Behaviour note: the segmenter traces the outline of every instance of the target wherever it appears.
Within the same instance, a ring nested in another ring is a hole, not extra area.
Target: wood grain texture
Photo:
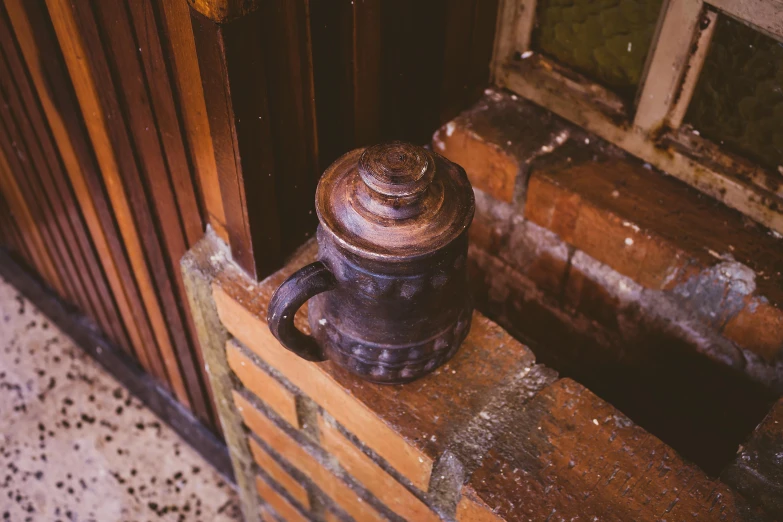
[[[250,13],[263,3],[259,0],[188,0],[188,2],[195,11],[217,23],[225,23]]]
[[[77,202],[74,197],[72,188],[62,166],[63,162],[52,139],[50,129],[45,119],[37,96],[32,85],[20,51],[15,41],[6,12],[0,8],[0,44],[5,50],[7,78],[13,78],[13,98],[12,109],[19,121],[28,121],[27,144],[32,156],[42,159],[35,167],[53,210],[58,217],[63,234],[89,302],[96,314],[95,318],[111,338],[126,350],[130,350],[129,342],[123,325],[115,312],[113,298],[108,290],[102,268],[97,259]]]
[[[264,60],[268,79],[267,88],[272,150],[274,154],[274,197],[278,202],[278,210],[281,229],[281,251],[284,258],[314,234],[317,221],[313,204],[316,186],[321,173],[319,168],[311,50],[308,27],[307,11],[308,1],[278,1],[264,3],[258,11],[263,22],[261,29],[263,37]]]
[[[364,135],[356,136],[354,95],[357,70],[365,60],[361,53],[367,53],[367,58],[373,59],[371,70],[361,82],[362,85],[373,84],[376,90],[375,96],[379,96],[378,47],[380,40],[377,31],[370,34],[360,54],[354,52],[357,35],[363,35],[359,29],[354,30],[354,15],[359,16],[363,21],[376,23],[376,16],[369,16],[369,11],[378,3],[374,0],[352,4],[349,0],[338,0],[331,2],[311,2],[310,7],[310,32],[312,44],[314,93],[316,101],[320,164],[321,171],[358,143],[368,139],[379,139],[380,132],[379,107],[374,107],[371,113],[361,116],[365,120],[361,128]],[[368,91],[365,96],[372,95]]]
[[[22,238],[22,234],[19,228],[17,220],[13,216],[10,206],[3,193],[2,182],[0,180],[0,244],[11,251],[12,255],[21,256],[22,260],[28,265],[41,273],[41,271],[37,266],[30,251]]]
[[[167,373],[167,382],[179,400],[188,407],[191,403],[174,354],[171,337],[164,319],[163,308],[156,294],[157,281],[153,285],[153,278],[147,263],[142,241],[160,256],[160,246],[153,243],[156,239],[155,234],[143,234],[140,230],[154,230],[146,205],[142,188],[140,194],[134,156],[128,141],[127,131],[123,125],[109,125],[109,121],[122,121],[116,101],[104,108],[104,102],[113,100],[110,95],[111,78],[101,47],[86,45],[85,41],[99,42],[94,23],[90,26],[92,30],[88,35],[78,24],[72,6],[64,0],[47,0],[47,5],[75,90],[106,188],[130,261]],[[133,193],[122,182],[129,179],[136,182]],[[123,145],[115,150],[114,141]],[[145,229],[136,223],[136,219],[140,220]],[[132,207],[132,201],[138,204]]]
[[[136,288],[104,190],[82,121],[77,102],[52,28],[41,5],[34,3],[25,3],[20,0],[6,0],[6,8],[32,80],[58,150],[105,274],[119,313],[123,320],[136,356],[144,368],[163,382],[166,378],[147,319]]]
[[[191,14],[200,69],[211,73],[201,75],[218,171],[230,245],[234,259],[254,278],[268,274],[280,264],[282,255],[280,221],[275,193],[275,169],[267,91],[267,76],[263,53],[247,51],[264,49],[260,10],[221,26],[193,10]]]
[[[172,339],[178,363],[187,387],[193,411],[207,423],[211,418],[208,396],[204,392],[204,383],[198,350],[194,349],[195,335],[183,307],[185,291],[178,269],[178,262],[186,252],[189,240],[195,241],[201,234],[202,224],[177,119],[166,71],[162,64],[161,51],[153,12],[138,12],[145,5],[131,1],[124,7],[118,3],[102,3],[96,6],[95,14],[101,39],[106,43],[107,58],[112,67],[114,85],[123,86],[116,93],[116,101],[129,131],[130,144],[137,152],[138,162],[136,166],[141,177],[137,186],[126,176],[126,186],[135,186],[132,194],[136,194],[137,216],[146,211],[158,233],[158,242],[154,238],[154,231],[146,226],[143,237]],[[141,191],[146,191],[146,200],[141,197]]]
[[[114,148],[123,172],[123,182],[128,192],[136,223],[140,231],[144,250],[161,305],[162,315],[168,326],[172,349],[170,353],[162,353],[171,380],[181,380],[183,390],[194,413],[208,423],[211,417],[210,407],[203,388],[202,378],[193,353],[192,335],[184,311],[184,287],[178,271],[178,261],[186,251],[186,244],[170,174],[167,167],[150,93],[150,81],[145,75],[141,61],[145,56],[136,50],[142,47],[135,36],[127,3],[101,3],[94,5],[94,11],[82,4],[75,4],[74,12],[81,34],[87,43],[86,55],[96,79],[102,87],[98,92],[101,104],[111,120],[124,123],[110,126]]]
[[[87,306],[86,300],[81,288],[75,285],[75,273],[66,247],[48,204],[38,185],[31,167],[25,150],[19,148],[24,145],[15,139],[19,134],[9,110],[10,106],[9,102],[4,97],[0,109],[0,145],[10,166],[9,172],[14,178],[36,222],[40,227],[45,243],[61,281],[65,292],[65,296],[84,310],[90,310]]]
[[[455,2],[449,2],[446,9],[444,54],[442,60],[442,77],[440,83],[439,118],[441,122],[450,120],[481,96],[489,80],[489,63],[492,57],[495,28],[495,21],[497,16],[499,0],[462,0]]]
[[[59,272],[55,269],[54,263],[46,246],[44,237],[36,222],[35,218],[30,210],[22,192],[12,174],[11,168],[4,152],[0,149],[0,185],[8,201],[10,209],[22,234],[33,261],[39,272],[51,287],[55,289],[60,295],[65,295],[65,290],[61,280]]]
[[[174,78],[174,84],[180,106],[186,108],[182,112],[182,119],[199,190],[207,220],[224,241],[228,241],[223,203],[220,193],[217,169],[211,137],[195,44],[188,5],[180,0],[162,0],[163,16]]]
[[[73,139],[85,133],[74,132],[74,126],[83,126],[90,137],[74,141],[82,157],[97,162],[97,167],[84,168],[85,179],[104,226],[113,225],[106,237],[112,244],[115,259],[121,259],[126,250],[130,266],[126,269],[124,263],[118,263],[118,268],[124,271],[123,284],[130,296],[139,297],[140,301],[130,300],[134,305],[134,314],[147,350],[151,365],[165,387],[172,388],[160,357],[159,348],[169,342],[146,266],[137,231],[132,220],[132,215],[120,177],[116,158],[110,143],[107,125],[97,98],[97,90],[87,63],[78,57],[84,56],[84,44],[77,31],[72,11],[66,3],[57,1],[47,3],[47,12],[39,14],[37,27],[52,24],[58,44],[62,50],[67,69],[48,76],[52,78],[62,78],[60,88],[52,89],[52,93],[61,95],[70,91],[61,84],[72,85],[74,95],[58,102],[59,109],[64,111],[74,108],[71,114],[69,134]],[[78,101],[79,112],[73,105],[73,100]],[[151,331],[143,327],[148,320]],[[55,61],[44,61],[49,65]]]
[[[348,150],[386,140],[398,139],[424,144],[432,130],[478,98],[489,81],[489,62],[492,52],[498,4],[496,0],[471,0],[420,2],[405,0],[393,2],[340,0],[333,2],[314,2],[310,4],[313,68],[321,170]]]
[[[612,521],[639,520],[764,520],[760,513],[750,508],[745,500],[724,484],[712,478],[680,457],[670,448],[585,388],[569,379],[563,379],[539,392],[526,406],[515,427],[500,438],[463,490],[463,494],[478,499],[503,520],[542,520],[555,514],[558,519],[569,520],[573,517]]]
[[[190,247],[203,236],[204,228],[195,190],[195,182],[187,153],[177,107],[175,103],[169,68],[165,58],[161,35],[165,35],[164,28],[160,22],[160,13],[151,2],[132,2],[128,2],[135,42],[140,50],[138,54],[143,70],[144,78],[150,95],[151,107],[161,148],[170,179],[170,183],[180,218],[186,246]]]

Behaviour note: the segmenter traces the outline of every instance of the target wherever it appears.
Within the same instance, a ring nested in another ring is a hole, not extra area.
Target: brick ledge
[[[717,489],[721,495],[697,495],[685,505],[715,516],[748,513],[744,500],[724,485],[708,479],[698,468],[677,458],[666,461],[675,473],[647,475],[643,448],[666,446],[579,385],[568,380],[556,381],[556,374],[536,364],[530,351],[489,320],[477,314],[472,333],[454,360],[441,370],[409,385],[388,387],[363,382],[328,363],[306,363],[283,349],[271,335],[265,323],[266,305],[272,292],[288,274],[314,257],[312,244],[289,265],[260,284],[252,283],[239,269],[228,263],[215,277],[211,285],[219,317],[229,332],[274,371],[258,368],[268,376],[282,375],[286,380],[273,394],[257,389],[258,397],[245,388],[254,384],[240,372],[234,386],[242,390],[237,400],[253,437],[264,440],[279,457],[308,477],[304,487],[312,489],[309,499],[324,499],[307,516],[332,520],[337,512],[364,519],[398,519],[400,507],[392,497],[383,501],[382,483],[392,480],[422,502],[436,519],[483,520],[514,520],[519,516],[507,505],[541,506],[539,493],[530,498],[530,492],[543,487],[562,514],[575,516],[583,512],[575,479],[580,475],[567,465],[542,475],[534,470],[550,468],[548,452],[530,447],[507,453],[509,439],[519,439],[515,426],[526,423],[536,430],[538,419],[546,419],[552,429],[543,440],[558,447],[593,430],[596,437],[614,440],[612,425],[600,420],[608,417],[622,419],[623,426],[633,426],[632,434],[616,447],[626,456],[618,469],[639,479],[655,482],[665,496],[678,488]],[[587,425],[576,429],[570,416],[539,408],[533,419],[529,407],[566,389],[581,396]],[[608,484],[597,491],[611,514],[621,504],[634,511],[640,521],[658,519],[641,496],[623,500]],[[502,479],[497,470],[518,468],[517,460],[522,457],[536,488],[507,490],[508,483],[490,483],[486,478]],[[352,451],[344,455],[332,445],[327,452],[319,416],[327,415],[346,437],[343,447]],[[287,392],[295,397],[296,421],[272,411],[288,411],[289,398],[277,403]],[[283,485],[278,483],[261,491],[274,502]],[[256,419],[247,416],[250,405],[240,396],[257,398],[262,409],[252,408]],[[580,443],[585,459],[601,457],[592,453],[590,438]],[[304,316],[297,317],[300,328],[307,328]],[[674,517],[680,510],[675,502],[671,509]],[[244,364],[256,364],[250,357]],[[561,484],[553,491],[549,484]],[[535,518],[545,513],[530,513]]]

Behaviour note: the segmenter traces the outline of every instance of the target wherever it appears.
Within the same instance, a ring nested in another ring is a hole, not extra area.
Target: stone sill
[[[476,313],[468,338],[453,360],[432,374],[407,385],[383,386],[364,382],[329,363],[309,363],[292,355],[273,338],[264,319],[271,293],[292,272],[315,258],[316,249],[312,241],[279,272],[256,284],[227,259],[226,249],[212,236],[199,243],[182,263],[201,343],[246,507],[247,520],[281,516],[288,520],[494,520],[545,519],[554,512],[565,518],[657,520],[665,513],[673,519],[696,517],[703,520],[763,518],[728,486],[710,477],[581,385],[535,362],[532,352],[491,321]],[[306,331],[306,309],[297,316],[297,325]]]
[[[437,131],[433,137],[433,149],[464,167],[477,193],[477,213],[470,233],[475,250],[526,278],[554,301],[557,308],[575,317],[583,317],[626,345],[638,344],[638,334],[625,319],[640,310],[634,322],[660,324],[695,351],[746,376],[779,396],[783,391],[783,238],[738,213],[527,101],[499,90],[487,90],[483,99]]]

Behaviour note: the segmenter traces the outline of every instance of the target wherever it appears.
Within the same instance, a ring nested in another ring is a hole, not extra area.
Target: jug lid
[[[399,261],[425,256],[442,248],[466,231],[472,220],[475,208],[474,195],[464,170],[436,153],[415,145],[401,142],[390,142],[352,151],[335,161],[325,172],[318,185],[316,193],[316,208],[321,225],[330,232],[342,247],[361,256],[378,260]]]

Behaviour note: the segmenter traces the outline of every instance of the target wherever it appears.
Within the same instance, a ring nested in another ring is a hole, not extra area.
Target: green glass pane
[[[704,66],[685,119],[702,135],[730,150],[734,151],[772,169],[776,169],[783,164],[783,44],[754,30],[749,27],[726,16],[720,16]]]
[[[536,49],[623,95],[633,96],[639,83],[653,34],[661,8],[662,0],[539,0],[537,10],[537,22],[534,37],[534,45]]]

